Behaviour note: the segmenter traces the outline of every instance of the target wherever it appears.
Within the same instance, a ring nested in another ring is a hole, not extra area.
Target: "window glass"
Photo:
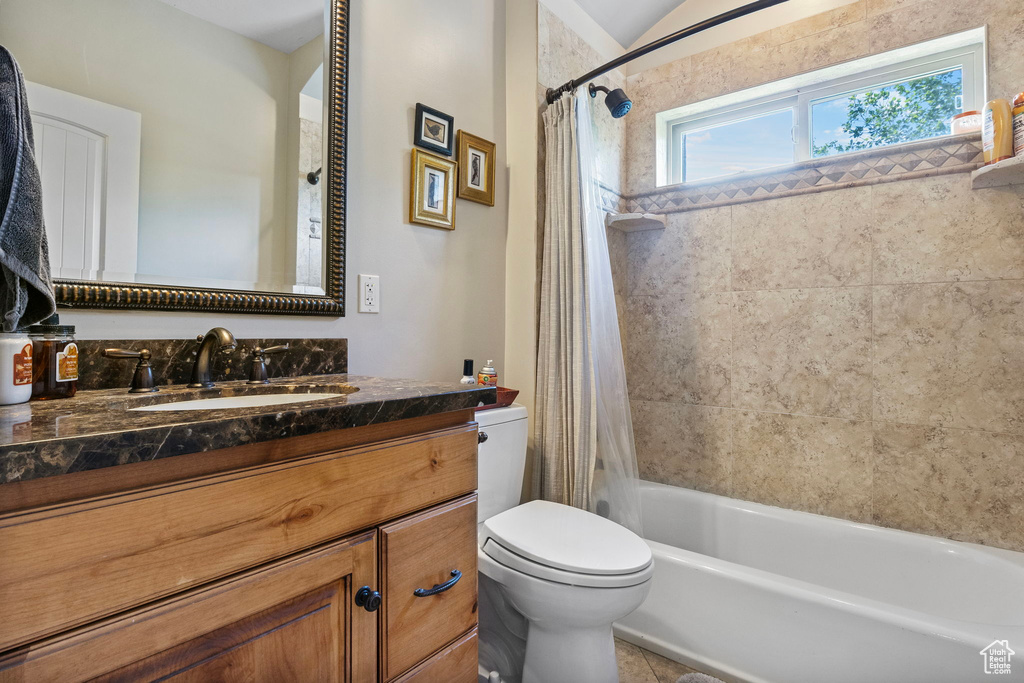
[[[952,117],[962,112],[963,92],[963,69],[957,68],[867,90],[816,100],[811,103],[812,140],[810,153],[815,158],[876,147],[926,139],[950,134]]]
[[[689,132],[680,137],[684,181],[689,182],[758,170],[780,165],[791,164],[795,161],[792,135],[793,123],[793,109],[786,109]]]
[[[985,101],[985,28],[978,28],[811,71],[656,113],[655,120],[659,153],[655,160],[655,178],[658,186],[714,179],[866,150],[949,136],[953,117],[968,110],[981,110]]]

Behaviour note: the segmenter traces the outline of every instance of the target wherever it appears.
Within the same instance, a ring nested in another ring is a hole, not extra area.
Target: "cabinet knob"
[[[373,590],[368,586],[363,586],[355,593],[355,605],[362,607],[368,612],[374,612],[380,607],[382,599],[381,594],[377,591]]]
[[[483,443],[487,441],[489,437],[487,433],[482,431],[481,430],[478,434],[478,443],[482,444]]]

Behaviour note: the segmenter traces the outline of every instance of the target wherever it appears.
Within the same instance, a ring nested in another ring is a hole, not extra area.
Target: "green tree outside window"
[[[962,94],[962,71],[958,69],[928,76],[852,95],[846,98],[846,119],[839,128],[843,132],[829,131],[831,135],[822,136],[838,138],[819,145],[812,142],[812,155],[819,157],[930,138],[949,134],[952,117],[960,113],[957,100]],[[834,101],[815,104],[813,111],[820,107],[834,104]]]

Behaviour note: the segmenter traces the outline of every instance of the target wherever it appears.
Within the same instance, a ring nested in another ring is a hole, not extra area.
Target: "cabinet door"
[[[376,534],[372,532],[333,543],[131,612],[74,633],[20,649],[0,660],[0,681],[173,681],[184,683],[212,681],[257,683],[375,681],[377,674],[377,615],[354,605],[354,595],[362,585],[376,585]]]
[[[445,647],[477,625],[477,519],[476,496],[471,495],[396,522],[381,528],[381,540],[383,611],[381,660],[384,680],[393,679]]]

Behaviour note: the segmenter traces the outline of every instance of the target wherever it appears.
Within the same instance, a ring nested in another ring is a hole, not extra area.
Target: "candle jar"
[[[32,395],[33,365],[33,344],[28,335],[22,331],[14,333],[0,333],[0,405],[10,405],[27,402]]]
[[[32,400],[47,400],[73,397],[77,390],[79,351],[74,337],[75,327],[71,325],[61,325],[56,314],[41,323],[28,328],[33,347]]]

